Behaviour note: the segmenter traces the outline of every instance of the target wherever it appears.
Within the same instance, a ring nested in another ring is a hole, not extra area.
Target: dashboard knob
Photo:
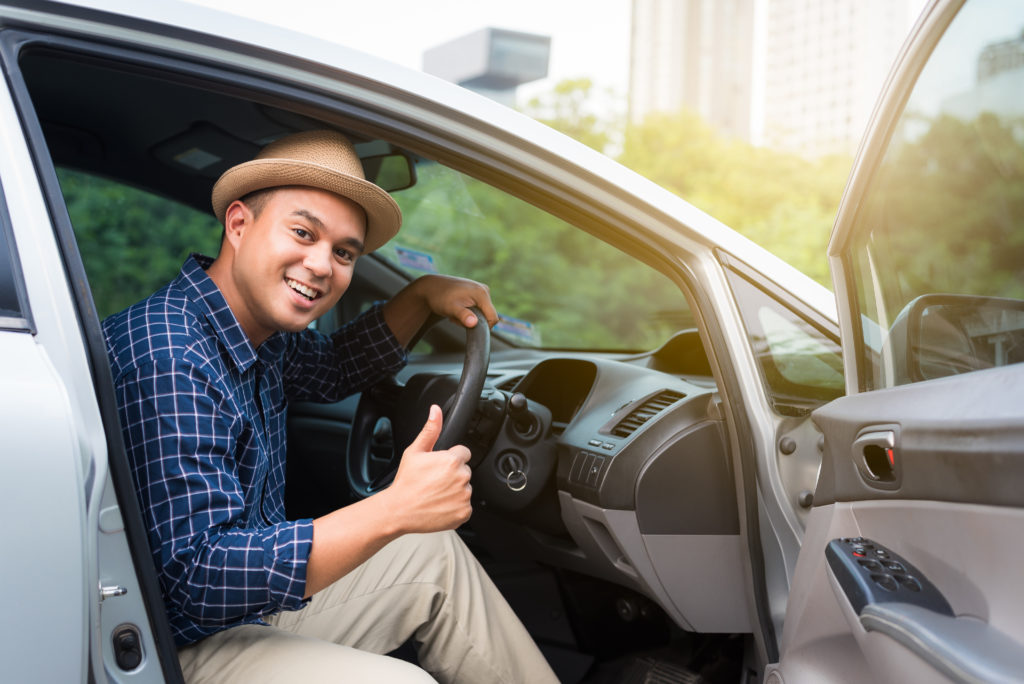
[[[516,392],[511,395],[508,403],[510,412],[513,417],[518,419],[524,416],[528,413],[528,400],[522,393]]]

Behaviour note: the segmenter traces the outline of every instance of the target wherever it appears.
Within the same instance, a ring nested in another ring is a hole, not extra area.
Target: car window
[[[527,346],[613,350],[655,349],[679,329],[694,327],[683,295],[666,277],[603,242],[498,189],[435,163],[421,163],[416,186],[393,194],[405,213],[400,235],[377,253],[413,277],[435,271],[487,282],[502,319],[496,330],[507,342]],[[58,166],[58,175],[99,315],[102,319],[144,298],[174,278],[190,251],[216,255],[222,230],[211,215],[170,200],[106,178]]]
[[[599,350],[648,350],[660,346],[675,332],[695,325],[682,292],[667,277],[606,243],[528,203],[438,163],[419,163],[416,186],[393,193],[405,216],[400,234],[378,253],[412,275],[435,272],[470,278],[488,284],[502,320],[495,330],[508,341],[526,346]]]
[[[13,266],[13,256],[11,252],[11,244],[8,237],[6,226],[0,226],[0,319],[11,318],[19,318],[21,314],[21,308],[19,303]]]
[[[11,233],[10,225],[5,204],[0,204],[0,328],[17,329],[27,328],[26,311],[19,293],[21,285],[20,274],[17,269],[18,261]]]
[[[837,341],[811,322],[742,276],[731,271],[727,271],[754,354],[759,364],[763,381],[775,410],[786,415],[800,415],[844,394],[845,384],[840,346]]]
[[[219,247],[221,229],[212,214],[200,212],[174,201],[101,177],[58,166],[57,173],[100,319],[119,311],[151,294],[176,276],[189,253],[194,252],[215,255]]]
[[[848,263],[862,319],[861,366],[868,370],[861,379],[862,389],[872,389],[1024,361],[1024,140],[1024,4],[979,0],[966,3],[932,54],[914,88],[859,213]]]

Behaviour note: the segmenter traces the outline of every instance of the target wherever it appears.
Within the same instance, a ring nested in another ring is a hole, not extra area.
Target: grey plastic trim
[[[865,605],[859,620],[866,630],[880,632],[898,641],[955,682],[977,683],[1019,682],[1024,668],[1024,646],[984,622],[972,618],[946,616],[924,608],[904,603],[888,603]]]
[[[1020,388],[1024,386],[1024,364],[1017,364],[843,397],[816,410],[811,416],[826,438],[820,476],[814,496],[815,507],[835,502],[890,498],[985,504],[1022,507],[1024,502],[1024,412],[1024,404],[1020,400]],[[861,473],[851,447],[864,431],[895,430],[895,468],[900,471],[893,489],[880,489],[877,482],[868,483]]]

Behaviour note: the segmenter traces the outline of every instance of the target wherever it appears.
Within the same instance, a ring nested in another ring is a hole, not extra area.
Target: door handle
[[[864,480],[871,486],[886,488],[894,488],[898,483],[898,468],[897,435],[895,429],[883,428],[869,428],[858,435],[852,445],[852,456]]]

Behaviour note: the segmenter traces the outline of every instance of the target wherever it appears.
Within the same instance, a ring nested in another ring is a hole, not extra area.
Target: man
[[[443,419],[434,406],[422,432],[404,454],[392,486],[378,494],[314,520],[284,520],[285,409],[289,400],[333,401],[362,390],[405,364],[405,346],[432,312],[469,326],[495,323],[496,315],[485,286],[466,280],[431,275],[415,281],[382,306],[376,306],[330,338],[308,329],[308,324],[335,305],[348,286],[358,257],[383,245],[400,229],[401,211],[388,193],[367,181],[351,143],[336,132],[316,131],[291,135],[266,147],[255,159],[227,170],[213,187],[213,208],[225,231],[218,258],[190,257],[172,284],[104,322],[127,451],[132,464],[183,672],[188,681],[421,681],[430,677],[406,662],[381,656],[413,638],[423,667],[441,681],[490,682],[555,681],[549,667],[496,589],[452,530],[470,517],[469,452],[464,446],[432,452]],[[478,321],[468,307],[477,306],[488,320]]]

